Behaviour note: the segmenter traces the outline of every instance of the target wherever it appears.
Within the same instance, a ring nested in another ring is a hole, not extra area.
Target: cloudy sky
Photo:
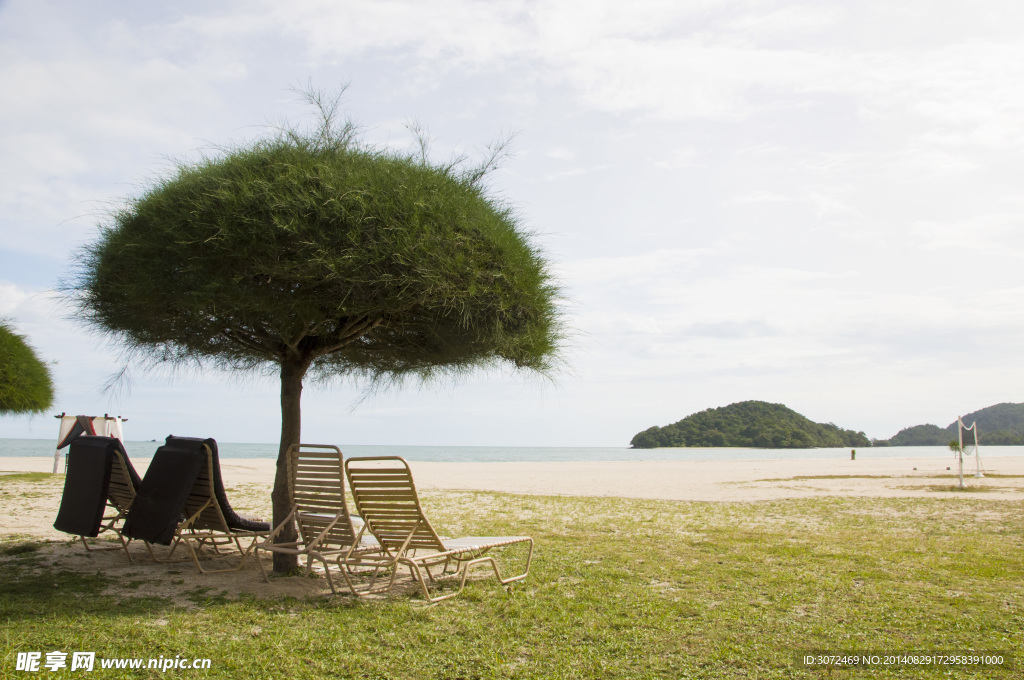
[[[292,88],[309,83],[328,90],[349,82],[343,106],[371,143],[405,148],[413,142],[405,124],[416,120],[430,131],[438,158],[479,151],[500,134],[516,131],[515,156],[490,180],[494,191],[515,204],[549,258],[568,298],[567,317],[577,334],[564,354],[570,370],[553,382],[497,371],[454,385],[415,386],[359,401],[359,384],[306,387],[303,440],[348,444],[624,446],[638,430],[748,398],[783,403],[813,419],[887,438],[904,426],[926,422],[946,425],[962,413],[1003,401],[1024,401],[1024,99],[1024,5],[1014,0],[813,0],[528,1],[404,0],[258,2],[96,3],[0,0],[0,310],[52,365],[58,393],[54,411],[122,414],[130,440],[186,434],[239,442],[276,442],[281,422],[275,381],[218,374],[137,375],[130,393],[101,392],[119,363],[117,349],[80,330],[52,291],[112,207],[206,148],[265,135],[268,125],[307,114]],[[0,417],[0,437],[54,437],[54,419]]]

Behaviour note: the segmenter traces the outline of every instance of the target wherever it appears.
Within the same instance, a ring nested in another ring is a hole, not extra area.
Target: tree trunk
[[[272,494],[273,510],[273,526],[277,526],[290,512],[292,500],[288,492],[287,452],[292,445],[301,443],[301,401],[302,381],[309,365],[308,360],[298,362],[283,362],[281,366],[281,396],[282,428],[275,480]],[[273,569],[277,574],[298,569],[298,556],[273,553]],[[291,525],[283,529],[275,538],[275,542],[282,543],[295,541],[297,536],[295,525]]]

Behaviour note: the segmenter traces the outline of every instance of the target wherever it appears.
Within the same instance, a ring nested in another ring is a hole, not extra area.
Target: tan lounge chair
[[[298,444],[290,447],[287,453],[288,488],[292,503],[290,512],[268,535],[255,546],[256,557],[265,581],[270,582],[265,567],[259,559],[259,551],[305,556],[305,574],[309,574],[316,559],[322,563],[332,593],[337,593],[327,561],[328,557],[349,558],[356,554],[380,551],[380,545],[370,537],[361,543],[357,538],[363,523],[350,515],[345,500],[342,451],[337,446]],[[274,543],[275,539],[285,527],[293,524],[297,527],[298,539],[292,542]]]
[[[524,579],[528,575],[534,546],[533,539],[527,536],[495,536],[442,539],[436,532],[423,512],[408,464],[402,457],[348,458],[345,465],[355,507],[365,523],[363,531],[369,531],[383,547],[382,553],[376,556],[356,556],[348,560],[349,565],[391,570],[387,585],[376,586],[374,577],[367,586],[357,589],[346,572],[342,572],[352,592],[357,596],[388,591],[394,586],[399,566],[407,566],[428,601],[437,602],[456,596],[463,590],[469,570],[477,564],[490,564],[498,581],[507,584]],[[524,543],[527,547],[525,568],[521,574],[504,579],[493,556],[486,554],[493,549]],[[439,566],[443,574],[454,562],[457,571],[449,577],[460,577],[458,591],[439,596],[432,595],[427,581],[436,581],[430,569]]]

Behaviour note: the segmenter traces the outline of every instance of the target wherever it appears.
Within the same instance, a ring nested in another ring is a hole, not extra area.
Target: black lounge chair
[[[200,572],[234,571],[241,568],[258,538],[270,531],[269,523],[242,517],[232,509],[225,494],[215,440],[196,438],[168,436],[164,445],[158,449],[143,480],[123,532],[129,537],[145,541],[152,556],[158,561],[168,561],[182,541],[188,547],[193,561]],[[236,566],[225,569],[203,569],[197,548],[210,547],[220,556],[222,546],[233,546],[241,556]],[[151,547],[154,543],[172,546],[166,558],[158,558]],[[252,539],[246,548],[242,548],[242,538]]]
[[[60,506],[54,526],[57,530],[79,536],[87,550],[123,550],[130,561],[132,560],[123,531],[123,521],[133,502],[140,484],[140,479],[131,462],[121,441],[112,437],[84,435],[73,439],[67,456],[65,484]],[[90,546],[87,537],[94,538],[106,530],[115,533],[121,546]]]

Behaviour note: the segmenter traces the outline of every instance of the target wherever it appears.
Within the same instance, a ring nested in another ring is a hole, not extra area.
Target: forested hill
[[[759,401],[746,401],[695,413],[675,423],[661,427],[652,427],[634,436],[630,445],[635,448],[680,447],[725,447],[796,448],[869,446],[870,442],[864,433],[841,429],[835,425],[815,423],[783,405]]]
[[[961,416],[962,421],[969,427],[974,421],[978,423],[980,445],[1024,445],[1024,403],[1001,403]],[[932,424],[919,425],[903,429],[887,442],[892,446],[916,446],[945,445],[958,437],[956,420],[944,429]]]

